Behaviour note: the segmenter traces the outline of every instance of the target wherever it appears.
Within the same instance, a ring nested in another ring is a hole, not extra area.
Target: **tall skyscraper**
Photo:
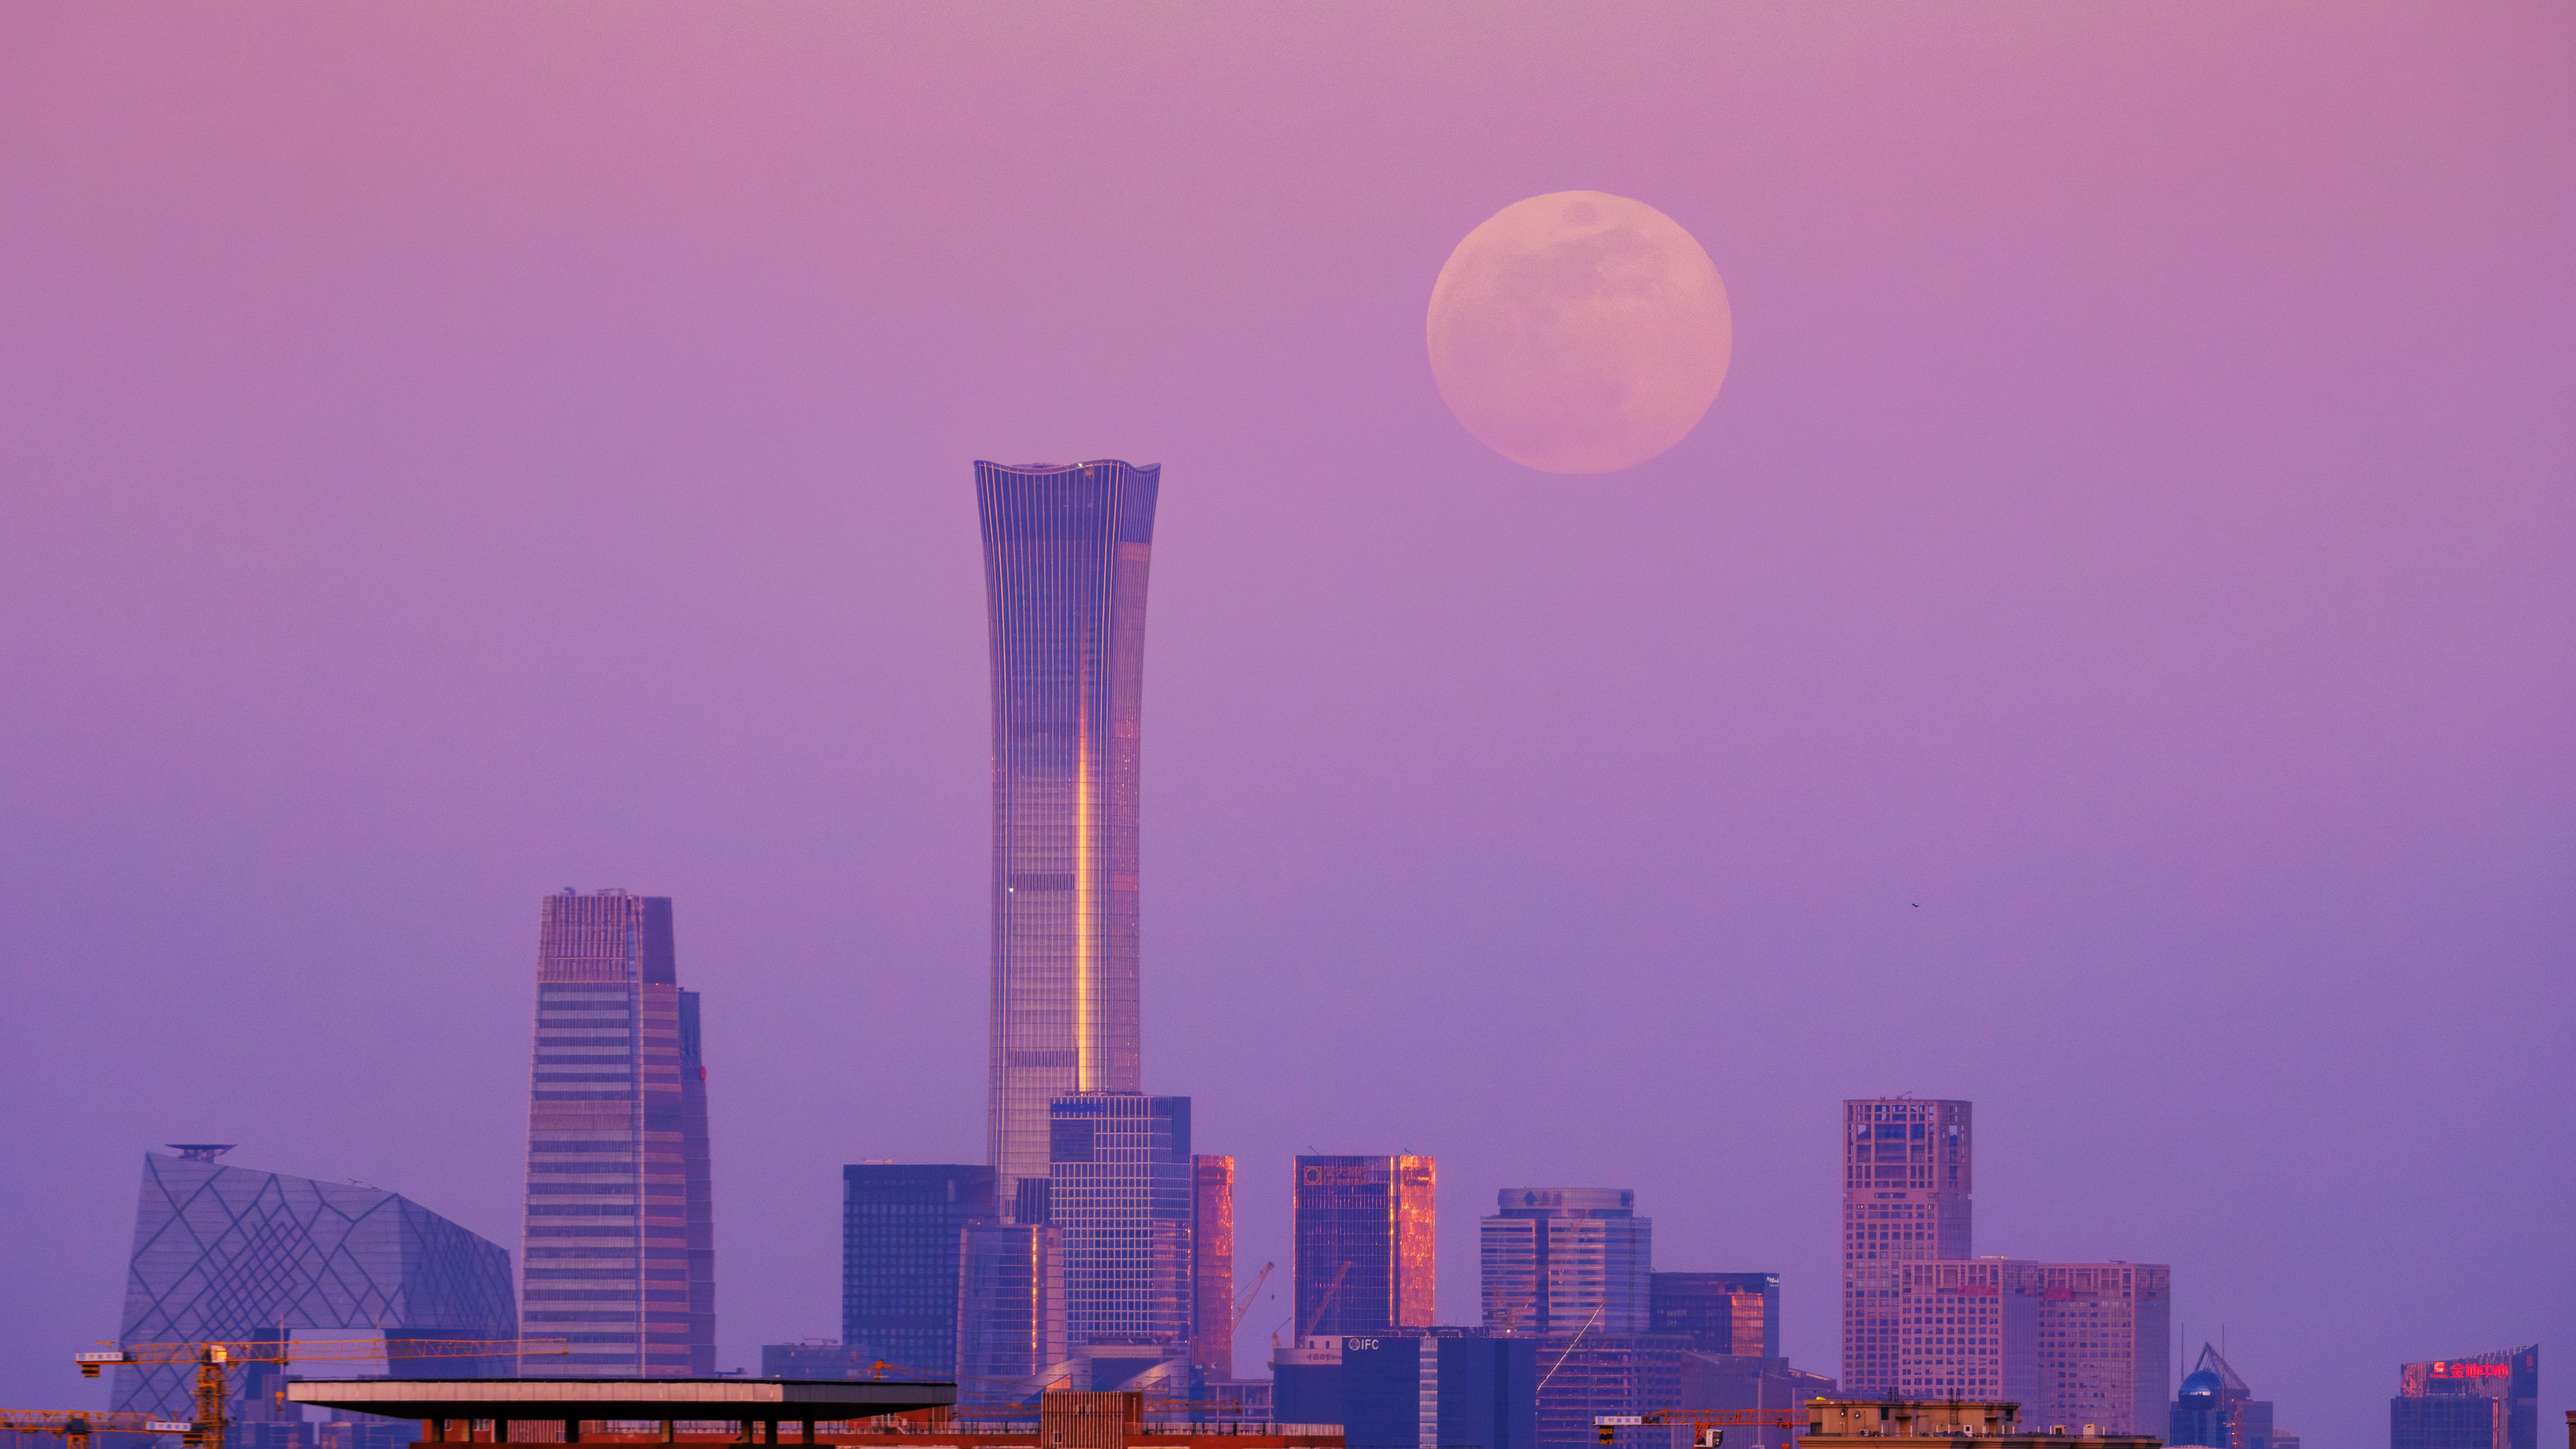
[[[1234,1196],[1235,1164],[1231,1156],[1198,1155],[1194,1157],[1193,1298],[1192,1366],[1212,1377],[1231,1380],[1234,1366],[1233,1312]]]
[[[1436,1162],[1430,1156],[1305,1156],[1294,1159],[1294,1334],[1299,1338],[1383,1333],[1399,1329],[1429,1327],[1434,1320]]]
[[[2037,1323],[2037,1397],[2024,1416],[2044,1428],[2063,1423],[2073,1432],[2157,1436],[2166,1426],[2170,1390],[2169,1367],[2171,1269],[2156,1263],[2040,1264],[2042,1292]]]
[[[1972,1155],[1971,1104],[1966,1101],[1902,1098],[1846,1100],[1843,1127],[1843,1393],[1861,1397],[1877,1396],[1897,1385],[1900,1341],[1898,1264],[1972,1257]]]
[[[348,1183],[324,1182],[217,1163],[224,1146],[190,1145],[177,1157],[145,1153],[119,1340],[123,1344],[273,1339],[300,1329],[375,1331],[400,1339],[504,1340],[518,1335],[508,1252],[394,1192]],[[123,1365],[114,1373],[113,1408],[162,1418],[193,1419],[193,1365]],[[254,1446],[296,1427],[272,1408],[279,1366],[243,1364],[230,1376],[236,1443]],[[396,1375],[449,1376],[510,1373],[515,1359],[394,1358],[389,1366]]]
[[[945,1377],[955,1368],[959,1342],[958,1307],[961,1231],[971,1222],[996,1219],[995,1171],[983,1165],[863,1163],[844,1166],[842,1345],[916,1373]]]
[[[1050,1177],[1049,1104],[1061,1096],[1139,1091],[1139,784],[1145,611],[1159,468],[1104,460],[1060,465],[976,464],[987,586],[993,718],[992,983],[988,1139],[1004,1209],[1024,1221],[1043,1218],[1036,1202],[1022,1203],[1022,1184]]]
[[[705,1376],[714,1372],[713,1261],[707,1107],[698,994],[677,988],[672,901],[609,890],[586,896],[567,891],[545,898],[541,909],[523,1289],[527,1333],[569,1339],[570,1355],[547,1360],[547,1374],[606,1377]]]
[[[2403,1364],[2399,1394],[2391,1400],[2391,1449],[2536,1449],[2538,1432],[2536,1344],[2448,1359]],[[2273,1449],[2278,1449],[2281,1436],[2275,1432]]]
[[[1066,1319],[1062,1245],[1059,1230],[1052,1225],[978,1222],[963,1228],[959,1256],[957,1371],[961,1404],[989,1407],[1034,1403],[1043,1389],[1073,1387]]]
[[[1695,1353],[1764,1358],[1779,1358],[1779,1275],[1775,1273],[1654,1272],[1650,1276],[1649,1331],[1658,1334],[1678,1334],[1687,1337]]]
[[[1062,1235],[1067,1332],[1075,1352],[1114,1347],[1141,1364],[1188,1357],[1192,1326],[1196,1170],[1190,1137],[1190,1098],[1101,1093],[1059,1096],[1051,1105],[1049,1213]]]
[[[1481,1271],[1484,1327],[1506,1333],[1638,1335],[1649,1331],[1652,1220],[1634,1215],[1634,1191],[1602,1188],[1555,1189],[1507,1188],[1498,1192],[1498,1215],[1481,1220]]]

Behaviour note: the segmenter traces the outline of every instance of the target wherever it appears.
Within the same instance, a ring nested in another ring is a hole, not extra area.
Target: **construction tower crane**
[[[1235,1304],[1228,1329],[1229,1343],[1247,1315],[1251,1304],[1275,1268],[1275,1262],[1265,1262],[1252,1285],[1240,1295]]]
[[[193,1434],[195,1425],[185,1421],[168,1421],[145,1413],[74,1411],[0,1411],[0,1431],[19,1433],[49,1433],[65,1440],[66,1449],[88,1449],[91,1436],[98,1434]]]
[[[462,1340],[385,1338],[381,1339],[210,1342],[137,1345],[78,1353],[73,1360],[84,1378],[96,1378],[104,1367],[124,1365],[195,1364],[196,1420],[183,1434],[184,1449],[224,1449],[230,1366],[235,1364],[384,1359],[554,1356],[570,1353],[565,1339]]]

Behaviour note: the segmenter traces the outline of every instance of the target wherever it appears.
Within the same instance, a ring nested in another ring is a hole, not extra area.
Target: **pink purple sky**
[[[240,1141],[232,1162],[387,1185],[516,1248],[537,896],[614,885],[677,897],[683,980],[707,993],[723,1354],[837,1329],[837,1167],[858,1157],[972,1161],[982,1153],[988,800],[983,603],[969,461],[1116,456],[1165,464],[1146,679],[1146,1085],[1196,1096],[1201,1148],[1240,1155],[1244,1268],[1285,1257],[1289,1154],[1410,1149],[1440,1157],[1443,1318],[1475,1317],[1475,1221],[1501,1184],[1634,1186],[1666,1267],[1782,1271],[1794,1360],[1836,1373],[1836,1101],[1904,1090],[1977,1102],[1980,1252],[2173,1263],[2180,1319],[2215,1338],[2312,1447],[2378,1445],[2398,1361],[2541,1339],[2547,1418],[2576,1336],[2570,1237],[2576,393],[2576,11],[2547,5],[146,6],[0,5],[0,949],[1,1403],[96,1404],[67,1355],[115,1329],[139,1153],[166,1140]],[[1691,229],[1725,273],[1738,331],[1727,388],[1695,434],[1645,467],[1595,480],[1531,474],[1478,447],[1442,408],[1422,354],[1428,286],[1459,237],[1512,200],[1569,188],[1639,197]],[[1249,1371],[1286,1308],[1257,1304],[1242,1337]]]

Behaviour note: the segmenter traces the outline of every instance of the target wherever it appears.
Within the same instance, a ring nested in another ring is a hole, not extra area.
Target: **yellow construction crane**
[[[74,1363],[84,1378],[96,1378],[106,1366],[195,1364],[196,1419],[182,1430],[184,1449],[224,1449],[229,1368],[232,1364],[382,1359],[560,1356],[570,1352],[565,1339],[462,1340],[385,1338],[342,1340],[242,1341],[134,1345],[75,1354]],[[66,1449],[86,1449],[85,1444]]]
[[[64,1439],[67,1449],[88,1449],[92,1435],[111,1433],[150,1434],[192,1434],[195,1426],[187,1421],[168,1421],[145,1413],[73,1411],[0,1411],[0,1431],[19,1433],[49,1433]]]

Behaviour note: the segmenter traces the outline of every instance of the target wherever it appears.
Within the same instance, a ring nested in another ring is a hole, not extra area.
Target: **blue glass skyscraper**
[[[987,583],[993,734],[992,974],[988,1142],[1003,1211],[1022,1222],[1045,1216],[1022,1190],[1049,1177],[1049,1104],[1061,1095],[1139,1091],[1139,786],[1144,623],[1159,468],[1103,460],[1068,464],[975,464]]]
[[[994,1170],[980,1165],[862,1163],[844,1167],[843,1345],[912,1373],[943,1377],[952,1373],[957,1361],[961,1234],[968,1224],[995,1218]]]

